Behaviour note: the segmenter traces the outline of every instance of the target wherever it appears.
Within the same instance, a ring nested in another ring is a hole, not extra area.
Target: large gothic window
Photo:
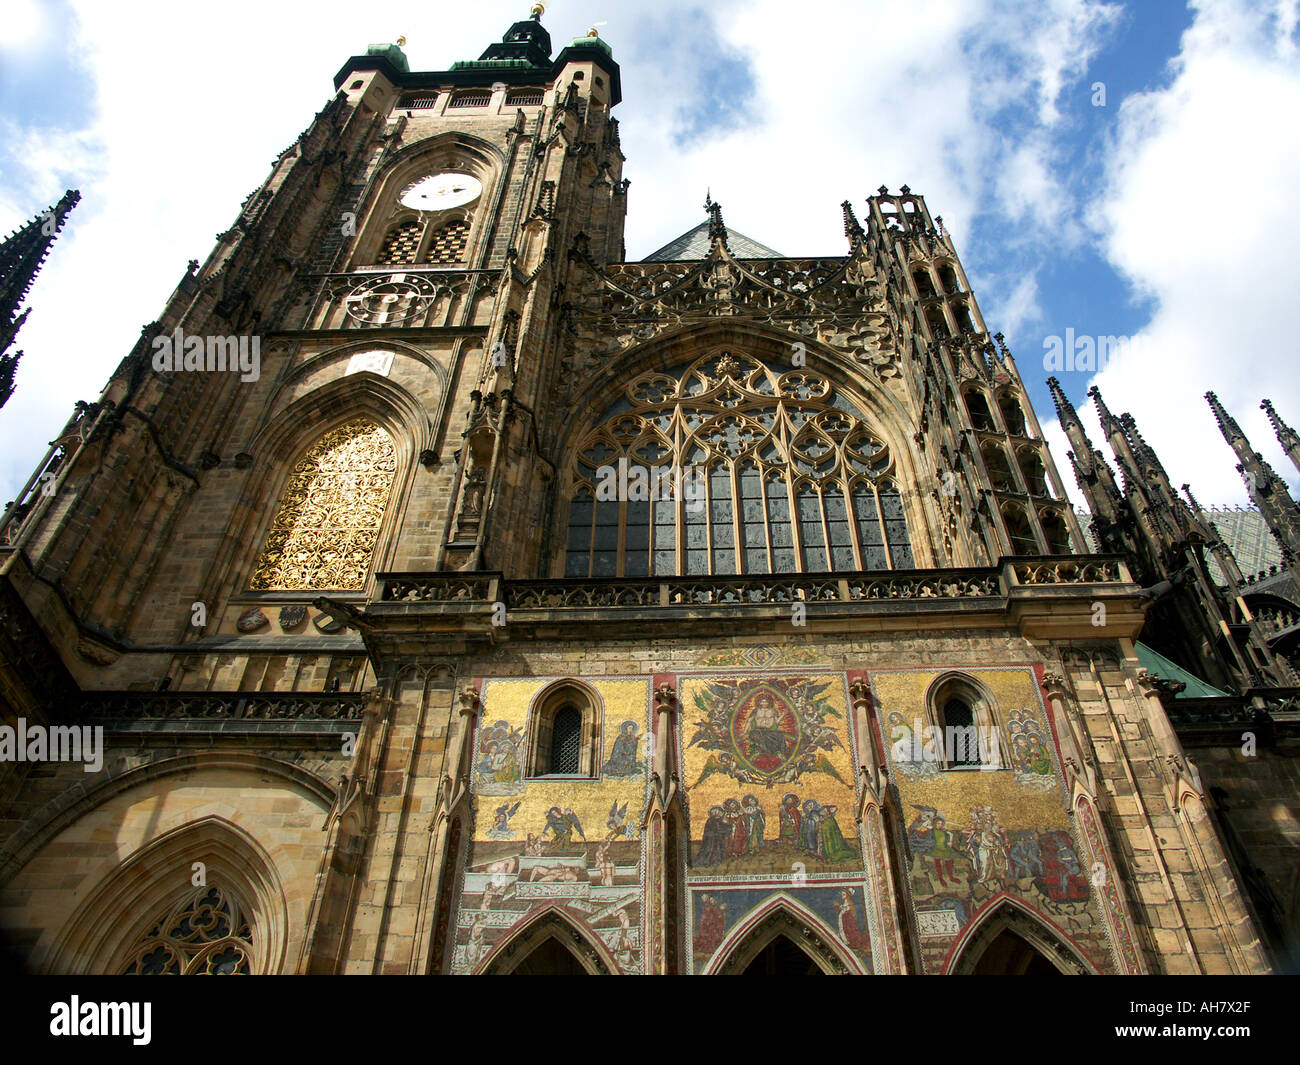
[[[780,371],[739,353],[718,353],[670,373],[650,372],[637,377],[577,448],[570,501],[565,566],[566,576],[625,576],[807,572],[909,568],[914,564],[902,501],[888,448],[864,425],[861,413],[826,378],[807,368]]]
[[[213,886],[200,888],[169,908],[140,941],[121,970],[126,975],[250,975],[253,952],[253,933],[237,899],[229,893]]]
[[[298,461],[287,485],[249,586],[257,590],[354,590],[363,589],[397,466],[393,442],[385,429],[362,417],[330,431]]]

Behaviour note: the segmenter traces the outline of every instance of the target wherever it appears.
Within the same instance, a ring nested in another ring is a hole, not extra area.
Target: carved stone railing
[[[382,574],[380,578],[380,599],[385,602],[471,603],[496,601],[496,589],[500,582],[499,577],[491,575],[459,576],[452,574],[430,574],[404,575]]]
[[[1130,579],[1125,566],[1117,559],[1089,559],[1036,559],[1032,561],[1007,563],[1015,582],[1020,585],[1063,584],[1090,584],[1126,581]]]
[[[85,692],[82,698],[82,716],[87,719],[126,721],[140,720],[282,722],[359,721],[362,716],[364,693],[244,692],[117,692]]]
[[[896,601],[1004,599],[1014,585],[1073,585],[1126,582],[1131,579],[1120,559],[1082,556],[1008,560],[1000,567],[839,573],[645,578],[561,578],[534,580],[507,580],[494,573],[379,574],[380,601],[384,604],[485,605],[500,602],[511,611],[565,609],[643,609],[783,605],[797,602],[855,604]]]

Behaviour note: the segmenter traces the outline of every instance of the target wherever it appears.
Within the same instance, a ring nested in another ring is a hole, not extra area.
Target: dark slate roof
[[[699,260],[706,258],[710,249],[709,222],[705,221],[646,257],[641,261],[652,262]],[[728,247],[733,257],[739,259],[784,258],[780,253],[732,229],[728,229]]]

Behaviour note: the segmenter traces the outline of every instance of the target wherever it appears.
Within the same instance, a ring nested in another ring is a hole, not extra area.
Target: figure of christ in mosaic
[[[693,704],[699,713],[687,746],[707,753],[688,788],[694,790],[714,775],[723,774],[741,782],[770,788],[779,783],[797,783],[807,774],[825,774],[846,785],[853,775],[849,769],[847,779],[833,756],[846,752],[842,736],[844,713],[829,696],[835,679],[799,677],[708,681],[693,689]]]

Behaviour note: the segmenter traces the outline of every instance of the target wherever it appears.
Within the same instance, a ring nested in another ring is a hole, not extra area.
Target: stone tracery
[[[867,428],[858,409],[822,375],[806,367],[782,371],[738,352],[722,351],[705,356],[675,373],[651,372],[637,376],[577,448],[573,461],[565,576],[633,576],[687,574],[780,573],[910,568],[913,563],[906,521],[888,447]]]
[[[362,417],[330,431],[299,460],[288,482],[249,586],[261,590],[327,589],[340,590],[363,588],[396,470],[396,452],[392,441],[385,429]]]

